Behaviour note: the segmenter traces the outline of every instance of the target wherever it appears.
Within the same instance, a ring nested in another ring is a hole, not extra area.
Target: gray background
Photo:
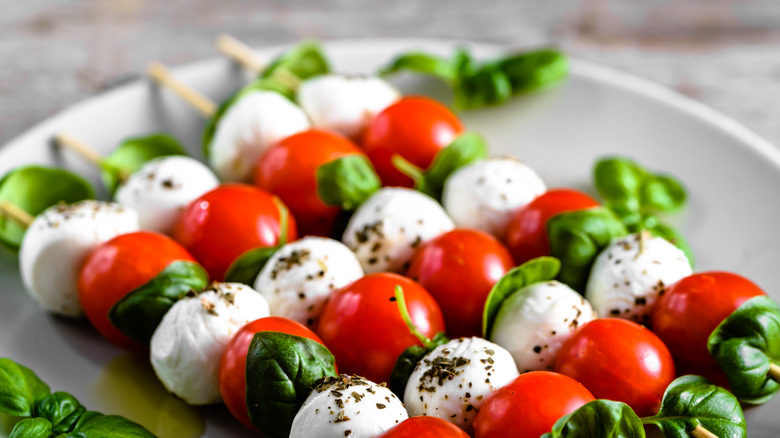
[[[775,144],[780,144],[780,1],[774,0],[550,0],[478,1],[474,0],[326,1],[309,0],[273,1],[209,0],[174,1],[162,0],[0,0],[0,145],[46,117],[137,74],[153,57],[174,65],[216,55],[211,42],[217,33],[227,31],[255,46],[290,43],[306,37],[333,39],[369,37],[433,37],[499,43],[517,47],[558,44],[574,56],[625,70],[666,85],[714,107],[740,121]]]

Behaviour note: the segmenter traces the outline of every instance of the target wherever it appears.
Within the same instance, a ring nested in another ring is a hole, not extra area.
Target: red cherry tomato
[[[236,419],[249,428],[254,429],[248,414],[246,403],[246,360],[250,344],[255,334],[259,332],[268,331],[279,332],[311,339],[324,345],[321,339],[313,332],[298,322],[284,318],[272,316],[258,319],[244,326],[234,335],[223,353],[219,367],[219,382],[220,390],[224,403]]]
[[[649,330],[639,324],[626,320],[611,318],[590,321],[576,331],[562,346],[557,356],[555,370],[580,382],[597,398],[621,401],[631,406],[639,416],[648,416],[657,413],[663,395],[667,387],[675,377],[675,368],[672,357],[667,348],[659,338]]]
[[[417,252],[406,275],[420,283],[436,300],[442,311],[449,336],[453,338],[461,337],[480,336],[481,332],[484,303],[493,285],[509,270],[515,265],[507,249],[494,237],[479,230],[463,229],[456,229],[426,242]]]
[[[255,185],[280,197],[298,220],[298,228],[301,235],[313,234],[323,236],[329,235],[339,209],[325,204],[319,197],[316,174],[319,167],[337,159],[349,155],[365,155],[356,145],[342,135],[320,130],[309,130],[286,138],[266,151],[259,160],[255,168],[254,179]]]
[[[507,230],[506,239],[507,245],[518,265],[537,257],[549,255],[549,245],[546,224],[553,217],[562,213],[586,209],[599,206],[598,202],[586,194],[575,190],[567,189],[552,189],[541,195],[528,204],[518,209],[510,221]]]
[[[691,275],[668,287],[657,301],[652,317],[653,331],[664,341],[675,358],[682,361],[696,363],[705,366],[716,366],[706,347],[709,336],[718,325],[748,299],[765,294],[756,284],[741,276],[726,272],[706,272]]]
[[[413,187],[413,181],[398,171],[392,163],[392,158],[396,153],[413,164],[426,170],[440,150],[450,144],[465,129],[460,121],[451,111],[441,104],[431,99],[417,96],[410,96],[401,99],[388,107],[375,117],[369,125],[364,138],[363,147],[385,186]]]
[[[376,438],[469,438],[469,435],[461,429],[448,421],[436,417],[422,416],[408,418],[396,426],[377,436]]]
[[[125,335],[109,321],[108,315],[111,308],[126,295],[154,278],[169,265],[176,261],[195,261],[187,250],[167,236],[153,232],[141,231],[118,236],[100,245],[91,252],[84,262],[79,274],[77,286],[80,300],[86,316],[102,336],[119,347],[131,350],[143,350],[145,347]]]
[[[536,371],[523,374],[488,396],[482,405],[474,421],[475,438],[538,438],[543,434],[551,431],[552,427],[558,419],[573,412],[583,405],[594,400],[594,396],[581,384],[575,380],[562,374],[545,371]]]
[[[334,292],[329,298],[320,317],[316,331],[334,355],[343,372],[363,376],[375,382],[387,382],[398,357],[407,347],[421,344],[411,333],[401,317],[394,296],[395,285],[402,286],[407,307],[413,322],[424,335],[431,337],[445,328],[441,311],[433,298],[423,287],[407,278],[392,273],[377,273],[368,275]]]
[[[223,184],[193,201],[181,214],[173,232],[173,237],[193,254],[206,270],[213,281],[222,281],[227,270],[233,261],[248,250],[276,245],[279,239],[280,229],[280,212],[271,194],[251,186],[240,184]],[[294,240],[298,236],[294,219],[290,214],[288,222],[288,242]]]

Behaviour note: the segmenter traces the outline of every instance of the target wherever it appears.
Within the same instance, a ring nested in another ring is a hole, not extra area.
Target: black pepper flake
[[[610,314],[616,316],[620,314],[620,310],[618,309],[611,309],[610,312]]]
[[[344,433],[344,435],[345,437],[350,435],[353,432],[350,430],[346,430]]]
[[[635,305],[639,306],[640,305],[646,305],[647,301],[645,297],[637,297],[635,300]]]
[[[386,407],[386,405],[385,404],[377,403],[376,404],[377,408],[380,409],[385,409]]]
[[[533,351],[538,354],[539,353],[541,353],[542,349],[542,347],[538,345],[534,347],[533,346]]]
[[[389,300],[391,302],[396,302],[397,298],[396,300],[396,297],[392,296],[394,297],[390,297]]]

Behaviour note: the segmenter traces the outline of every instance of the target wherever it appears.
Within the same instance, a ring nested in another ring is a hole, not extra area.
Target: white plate
[[[509,105],[462,114],[467,127],[487,135],[494,153],[518,156],[538,171],[551,187],[572,186],[590,190],[590,171],[596,157],[607,154],[629,155],[652,169],[664,170],[680,177],[689,189],[690,202],[684,214],[674,219],[691,244],[697,256],[697,270],[728,269],[751,278],[775,298],[780,300],[780,233],[777,226],[780,215],[780,151],[736,123],[709,108],[642,79],[576,60],[568,84],[554,91],[512,100]],[[205,414],[205,437],[251,436],[221,407],[190,409],[164,395],[142,359],[135,359],[106,343],[84,323],[52,317],[39,310],[22,289],[15,257],[0,249],[0,353],[30,367],[56,390],[70,391],[89,407],[109,413],[119,413],[137,419],[153,430],[165,415],[187,420]],[[199,156],[202,119],[170,93],[137,81],[86,101],[43,122],[0,150],[0,175],[18,165],[34,162],[59,165],[86,175],[99,187],[98,172],[70,153],[58,154],[48,140],[62,129],[107,152],[124,137],[157,131],[171,132]],[[339,72],[371,72],[399,52],[417,47],[448,54],[455,42],[409,40],[328,42],[327,50]],[[215,58],[175,70],[178,77],[215,99],[225,98],[248,77],[227,60]],[[780,398],[771,403],[748,411],[749,437],[775,437],[780,429]],[[408,76],[398,79],[403,91],[446,96],[446,90],[435,81]],[[499,47],[472,46],[481,57],[500,53]],[[281,48],[261,50],[263,56],[272,56]],[[187,437],[182,430],[168,436]]]

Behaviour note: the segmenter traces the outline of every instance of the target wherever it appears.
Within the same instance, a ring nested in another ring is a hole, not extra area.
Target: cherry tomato
[[[672,357],[667,348],[659,338],[648,329],[631,321],[613,318],[606,318],[591,321],[579,328],[562,346],[556,360],[555,371],[573,378],[583,384],[596,398],[621,401],[629,405],[640,417],[654,415],[658,409],[665,390],[675,377],[675,368]]]
[[[280,212],[271,194],[251,186],[240,184],[223,184],[193,201],[182,213],[174,228],[173,237],[193,254],[206,270],[213,281],[222,281],[227,270],[233,261],[248,250],[276,245],[279,239],[280,229]],[[288,242],[294,240],[298,236],[295,221],[290,214],[288,222]]]
[[[453,338],[460,337],[481,336],[484,303],[493,285],[509,270],[515,265],[507,249],[494,237],[479,230],[463,229],[456,229],[426,242],[417,252],[406,275],[420,283],[436,300],[442,311],[449,336]]]
[[[726,272],[705,272],[691,275],[668,287],[659,298],[655,306],[652,317],[652,329],[666,344],[676,359],[706,366],[716,366],[706,347],[709,336],[718,325],[748,299],[765,294],[756,284],[741,276]]]
[[[320,316],[317,332],[333,354],[342,371],[349,374],[357,374],[375,382],[387,382],[398,357],[407,347],[421,344],[410,332],[399,312],[394,295],[396,285],[402,286],[407,307],[413,322],[421,332],[430,338],[445,328],[441,311],[433,298],[423,287],[407,278],[392,273],[377,273],[368,275],[334,292],[329,298]]]
[[[408,418],[396,426],[377,436],[376,438],[469,438],[469,435],[461,429],[448,421],[436,417],[422,416]]]
[[[594,400],[594,396],[581,384],[575,380],[562,374],[545,371],[536,371],[523,374],[488,396],[482,405],[474,421],[475,438],[538,438],[543,434],[551,431],[552,427],[558,419],[573,412],[583,405]]]
[[[93,250],[85,260],[79,273],[77,286],[80,300],[86,316],[101,335],[114,344],[122,348],[132,350],[143,350],[145,347],[128,337],[112,324],[108,317],[110,309],[127,294],[153,279],[171,263],[177,261],[195,261],[190,253],[175,241],[164,235],[152,232],[141,231],[118,236],[102,244]]]
[[[298,228],[301,235],[313,234],[323,236],[329,235],[339,209],[325,204],[319,197],[316,174],[319,167],[327,163],[348,155],[365,155],[356,145],[341,135],[321,130],[310,130],[287,137],[266,151],[259,160],[255,168],[254,177],[255,185],[279,196],[298,220]]]
[[[550,218],[562,213],[585,209],[599,206],[598,202],[586,194],[572,189],[552,189],[541,195],[534,200],[517,210],[510,221],[507,230],[506,239],[507,245],[518,265],[537,257],[549,255],[549,244],[546,225]]]
[[[255,334],[259,332],[268,331],[279,332],[311,339],[324,345],[321,339],[313,332],[298,322],[284,318],[271,316],[256,320],[244,326],[234,335],[223,353],[219,367],[219,382],[220,390],[224,403],[236,419],[249,428],[254,429],[248,414],[246,403],[246,360],[250,344]]]
[[[441,104],[431,99],[417,96],[409,96],[401,99],[388,107],[375,117],[369,125],[363,140],[363,147],[385,186],[413,187],[413,181],[398,171],[392,163],[392,158],[396,153],[421,169],[427,169],[439,151],[451,143],[464,129],[463,125],[451,111]]]

